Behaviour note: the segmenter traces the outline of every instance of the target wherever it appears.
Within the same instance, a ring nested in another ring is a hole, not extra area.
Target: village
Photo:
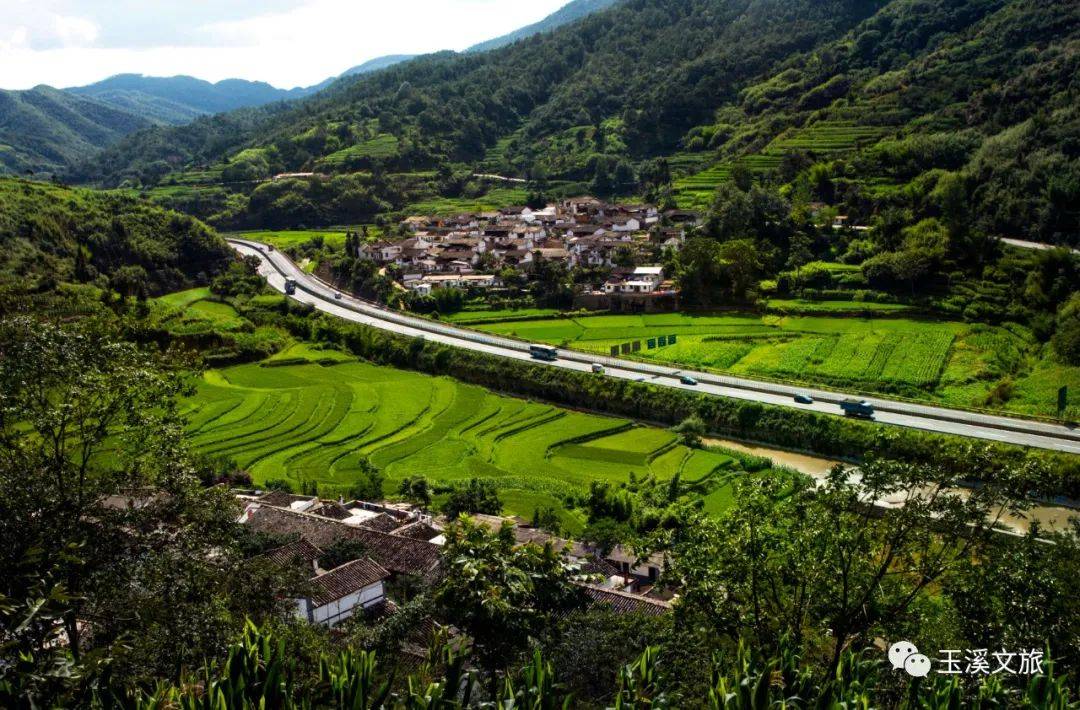
[[[367,243],[350,234],[346,244],[352,256],[386,268],[392,267],[402,287],[424,297],[439,289],[453,288],[481,294],[496,292],[504,286],[499,274],[509,268],[523,273],[543,262],[552,262],[566,269],[590,270],[598,276],[594,282],[582,284],[575,294],[575,309],[646,312],[678,309],[678,289],[660,264],[665,254],[678,253],[698,219],[697,213],[680,210],[659,211],[655,206],[611,204],[590,196],[563,200],[540,209],[517,206],[496,211],[450,217],[410,216],[399,225],[398,235]]]
[[[256,491],[237,494],[244,511],[238,521],[258,535],[288,542],[264,553],[270,561],[286,568],[298,569],[309,581],[305,595],[296,599],[296,613],[307,622],[331,628],[353,617],[374,620],[394,614],[406,598],[395,598],[393,590],[421,589],[439,577],[440,553],[445,542],[444,529],[453,522],[442,516],[433,516],[417,507],[404,503],[332,500],[277,491]],[[574,580],[591,606],[602,606],[616,613],[659,615],[669,612],[674,594],[656,584],[666,563],[663,555],[656,554],[640,559],[621,545],[606,551],[561,539],[520,519],[478,514],[471,516],[474,522],[494,531],[509,527],[517,544],[553,545],[575,572]],[[322,551],[346,543],[363,552],[326,570],[321,566]]]

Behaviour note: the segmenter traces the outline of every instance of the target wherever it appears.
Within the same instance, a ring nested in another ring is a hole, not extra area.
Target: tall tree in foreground
[[[29,625],[4,626],[3,637],[16,638],[24,651],[45,658],[59,645],[69,651],[73,676],[111,656],[116,673],[139,677],[177,677],[182,667],[222,654],[248,612],[261,619],[281,611],[273,588],[263,594],[240,594],[233,580],[245,578],[235,548],[235,503],[224,489],[203,489],[186,448],[176,402],[185,389],[183,370],[156,354],[119,340],[111,324],[94,319],[59,325],[25,316],[0,322],[0,540],[0,570],[27,570],[27,574],[3,574],[0,593],[12,606],[32,608],[40,598],[59,611]]]

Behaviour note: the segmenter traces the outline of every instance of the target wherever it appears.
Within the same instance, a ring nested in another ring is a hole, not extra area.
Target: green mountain
[[[171,185],[202,185],[197,196],[169,188],[170,203],[229,224],[278,224],[368,220],[374,211],[436,196],[475,195],[484,188],[469,179],[471,171],[533,177],[548,192],[592,191],[603,194],[640,194],[694,208],[708,207],[718,186],[743,172],[760,181],[783,184],[798,201],[830,203],[864,221],[890,206],[922,209],[914,195],[931,192],[941,171],[955,172],[981,226],[993,234],[1055,240],[1073,233],[1080,196],[1076,120],[1080,5],[1066,0],[632,0],[595,13],[577,22],[488,53],[427,55],[368,75],[341,80],[319,95],[278,111],[216,117],[196,126],[140,132],[105,152],[104,159],[80,167],[74,177],[102,184],[158,185],[164,166],[185,167],[164,178]],[[257,185],[273,173],[308,171],[341,177],[334,183]]]
[[[87,86],[65,89],[70,93],[98,100],[115,108],[132,113],[155,123],[178,125],[189,122],[198,116],[257,106],[307,95],[304,89],[285,90],[276,88],[267,83],[233,79],[212,83],[188,76],[165,77],[152,77],[135,74],[121,74]]]
[[[488,51],[501,48],[540,33],[549,31],[578,20],[596,12],[608,8],[619,0],[574,0],[539,22],[538,22],[502,36],[474,45],[465,51],[471,53]]]
[[[148,121],[129,112],[106,105],[94,100],[72,95],[49,87],[41,86],[27,91],[0,91],[0,173],[55,172],[115,142],[125,135],[150,125]]]
[[[215,232],[193,218],[170,211],[127,195],[69,188],[13,178],[0,178],[0,282],[25,290],[41,290],[60,281],[91,283],[134,294],[158,295],[204,283],[236,258],[230,248]]]

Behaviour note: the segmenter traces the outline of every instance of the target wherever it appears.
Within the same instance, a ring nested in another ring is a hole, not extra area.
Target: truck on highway
[[[297,288],[297,283],[295,279],[290,278],[286,278],[285,283],[285,293],[288,295],[295,295]]]
[[[868,419],[872,419],[875,411],[873,405],[864,400],[850,399],[846,399],[839,404],[845,416],[855,418]]]

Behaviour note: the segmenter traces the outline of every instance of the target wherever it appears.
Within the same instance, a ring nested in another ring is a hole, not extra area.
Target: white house
[[[299,615],[310,623],[320,624],[331,627],[385,600],[384,582],[390,575],[384,568],[369,559],[359,559],[318,575],[310,580],[311,589],[310,596],[297,600]]]
[[[655,290],[663,281],[663,267],[659,266],[640,266],[635,268],[632,276],[632,280],[637,281],[649,281],[653,286],[651,290]]]

